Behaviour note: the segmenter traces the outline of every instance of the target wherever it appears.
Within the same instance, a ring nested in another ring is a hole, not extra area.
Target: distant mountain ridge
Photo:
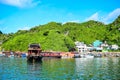
[[[68,22],[64,24],[55,22],[51,22],[47,24],[43,25],[41,25],[34,27],[29,30],[20,30],[17,32],[13,34],[7,34],[9,35],[1,34],[0,35],[1,40],[3,40],[2,48],[4,48],[6,50],[11,50],[16,51],[18,50],[23,51],[27,51],[28,45],[28,44],[33,43],[37,43],[41,44],[42,49],[45,50],[62,51],[68,51],[75,47],[74,42],[76,41],[80,41],[84,42],[89,45],[90,44],[91,44],[96,40],[107,41],[108,44],[116,44],[120,46],[120,16],[118,16],[118,17],[115,21],[110,24],[106,25],[103,23],[96,21],[91,20],[83,23]],[[9,38],[3,38],[7,36]],[[2,35],[2,39],[1,37]]]

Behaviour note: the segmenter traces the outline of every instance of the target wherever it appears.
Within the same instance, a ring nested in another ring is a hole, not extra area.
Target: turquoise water
[[[67,59],[51,59],[49,58],[43,59],[42,63],[27,63],[26,58],[4,58],[0,57],[0,80],[120,80],[120,58],[97,58],[89,59],[85,58]]]

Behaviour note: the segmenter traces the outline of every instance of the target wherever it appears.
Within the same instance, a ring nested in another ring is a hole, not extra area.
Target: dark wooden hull
[[[42,62],[42,56],[28,56],[27,59],[28,62]]]

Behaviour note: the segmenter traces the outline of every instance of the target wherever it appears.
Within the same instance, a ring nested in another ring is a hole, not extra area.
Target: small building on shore
[[[114,50],[116,50],[120,47],[118,45],[114,44],[115,45],[111,45],[111,49]]]
[[[84,45],[84,42],[77,42],[79,41],[75,42],[76,47],[79,53],[80,52],[86,52],[87,51],[87,47],[85,43]]]
[[[108,52],[110,50],[118,50],[119,48],[119,46],[115,44],[113,45],[108,45],[106,41],[103,42],[99,40],[95,40],[92,44],[92,45],[87,46],[84,42],[78,42],[80,41],[75,42],[76,47],[78,52],[81,53],[94,51],[99,52]]]

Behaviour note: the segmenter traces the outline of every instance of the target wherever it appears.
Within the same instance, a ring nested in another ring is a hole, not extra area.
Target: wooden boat
[[[39,44],[30,44],[28,50],[28,52],[27,61],[32,62],[41,62],[42,61],[42,57],[41,52],[42,51]]]

